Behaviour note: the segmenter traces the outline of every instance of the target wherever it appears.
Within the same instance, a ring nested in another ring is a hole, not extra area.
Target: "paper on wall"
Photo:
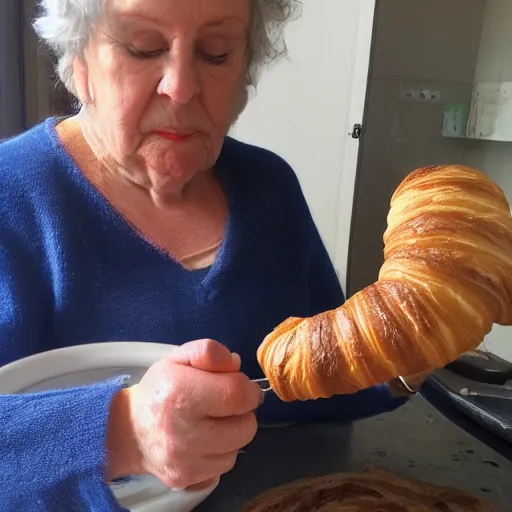
[[[502,82],[500,83],[478,83],[474,85],[472,101],[467,131],[467,138],[501,141],[512,141],[512,82]]]

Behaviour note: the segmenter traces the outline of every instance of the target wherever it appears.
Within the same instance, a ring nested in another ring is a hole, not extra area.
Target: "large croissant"
[[[476,348],[495,324],[512,325],[512,221],[509,204],[501,189],[481,172],[462,166],[438,166],[419,169],[410,174],[393,193],[384,240],[384,263],[380,270],[378,281],[354,295],[341,307],[310,318],[288,318],[265,338],[257,352],[258,361],[276,394],[284,401],[315,399],[350,393],[403,376],[424,372],[445,366],[465,352]]]

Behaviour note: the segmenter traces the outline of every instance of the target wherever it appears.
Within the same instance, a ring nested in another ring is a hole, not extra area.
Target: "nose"
[[[195,64],[194,56],[189,54],[190,52],[181,51],[179,49],[171,53],[168,60],[165,65],[164,74],[158,86],[157,92],[161,95],[165,95],[175,102],[181,104],[188,104],[195,96],[199,95],[201,89],[197,70]]]

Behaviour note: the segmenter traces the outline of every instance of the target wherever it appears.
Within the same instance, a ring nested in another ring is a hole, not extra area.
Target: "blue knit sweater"
[[[254,356],[260,341],[279,323],[290,316],[308,316],[339,306],[345,300],[331,263],[313,221],[294,172],[282,159],[267,151],[227,138],[216,169],[228,196],[229,216],[225,237],[217,259],[211,269],[187,271],[140,237],[86,180],[63,149],[54,130],[55,119],[49,120],[0,145],[0,365],[49,349],[100,341],[137,340],[179,344],[206,336],[221,342],[242,356],[242,370],[252,378],[263,376]],[[120,511],[103,477],[105,461],[104,440],[110,399],[123,386],[120,378],[89,387],[23,396],[0,396],[0,511]],[[386,386],[328,400],[284,404],[271,395],[258,412],[259,419],[266,422],[279,421],[352,420],[394,409],[404,402],[400,399],[391,399]]]

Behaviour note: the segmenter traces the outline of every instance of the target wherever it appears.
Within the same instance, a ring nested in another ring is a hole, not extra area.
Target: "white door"
[[[353,124],[362,124],[368,72],[375,4],[375,0],[303,0],[302,17],[290,25],[286,35],[289,58],[278,62],[263,75],[256,94],[232,131],[234,138],[270,149],[285,159],[295,169],[318,227],[338,273],[342,287],[346,290],[347,265],[352,208],[359,146],[359,141],[351,136]]]

